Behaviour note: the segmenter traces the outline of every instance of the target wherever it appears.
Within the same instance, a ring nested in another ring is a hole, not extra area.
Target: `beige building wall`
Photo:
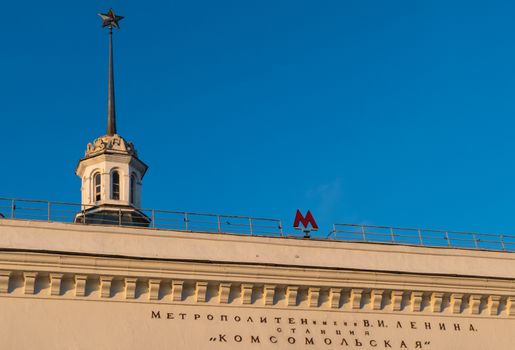
[[[458,349],[513,349],[515,342],[515,258],[512,253],[389,245],[183,232],[0,219],[0,337],[3,349],[117,349],[162,348],[185,349],[244,349],[249,347],[267,349]]]

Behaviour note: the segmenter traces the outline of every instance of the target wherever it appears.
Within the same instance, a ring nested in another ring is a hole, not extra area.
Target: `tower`
[[[122,225],[148,226],[151,220],[138,209],[141,205],[141,182],[148,168],[146,164],[139,159],[133,144],[117,134],[116,123],[114,84],[113,49],[112,28],[120,28],[118,23],[123,17],[117,16],[111,8],[106,14],[99,14],[103,21],[103,27],[109,27],[109,53],[107,127],[106,134],[95,139],[93,143],[88,144],[84,157],[79,162],[76,168],[76,175],[82,180],[81,197],[82,211],[76,214],[75,221],[84,223]]]

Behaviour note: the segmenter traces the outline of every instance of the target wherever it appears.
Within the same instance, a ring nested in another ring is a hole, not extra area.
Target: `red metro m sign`
[[[294,222],[293,227],[297,229],[301,229],[305,232],[307,237],[309,237],[309,232],[313,230],[317,230],[318,229],[318,225],[317,225],[315,220],[310,211],[308,210],[305,217],[301,214],[300,210],[297,210]],[[304,228],[299,228],[300,224],[302,224]],[[308,228],[309,225],[311,225],[311,228]]]

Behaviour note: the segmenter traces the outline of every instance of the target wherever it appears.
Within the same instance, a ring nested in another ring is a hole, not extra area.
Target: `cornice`
[[[494,317],[515,317],[515,280],[490,280],[482,278],[426,276],[358,271],[325,270],[288,267],[171,261],[153,261],[130,259],[17,252],[0,252],[0,297],[51,297],[68,299],[109,300],[114,301],[139,300],[147,302],[165,303],[248,305],[255,307],[291,307],[295,308],[367,311],[433,314],[472,315]]]

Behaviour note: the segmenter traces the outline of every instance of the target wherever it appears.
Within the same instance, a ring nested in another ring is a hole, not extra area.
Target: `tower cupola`
[[[81,212],[76,214],[75,221],[85,223],[123,225],[148,226],[150,219],[138,209],[141,205],[141,188],[142,180],[147,170],[147,165],[140,160],[133,144],[117,134],[116,123],[114,85],[113,48],[113,27],[120,28],[118,23],[123,17],[117,16],[111,8],[106,14],[99,14],[103,21],[103,27],[109,27],[108,97],[107,120],[107,127],[106,134],[97,138],[92,143],[88,144],[84,156],[79,162],[76,169],[76,174],[82,181],[81,194],[81,203],[83,207]]]

